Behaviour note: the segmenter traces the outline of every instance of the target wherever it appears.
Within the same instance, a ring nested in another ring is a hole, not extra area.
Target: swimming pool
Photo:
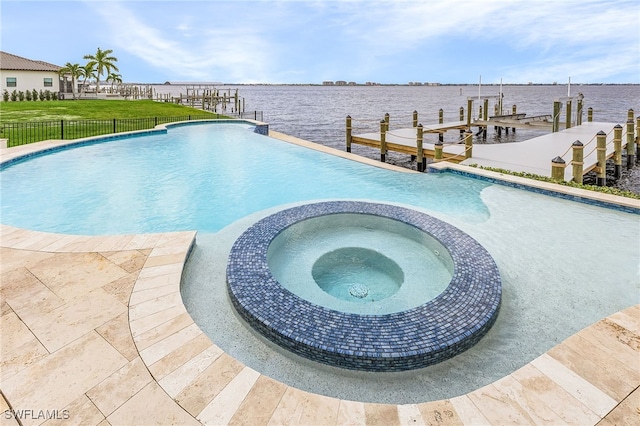
[[[480,190],[490,184],[478,180],[448,176],[425,176],[383,170],[288,144],[254,133],[252,125],[245,122],[172,126],[168,132],[128,138],[116,138],[104,142],[56,152],[6,167],[1,174],[2,206],[1,212],[3,223],[32,230],[93,235],[160,232],[183,230],[214,232],[251,213],[275,206],[305,200],[346,198],[371,199],[406,203],[475,221],[487,218],[487,211],[479,197]]]
[[[640,301],[638,215],[569,201],[452,174],[413,174],[384,170],[305,149],[252,133],[252,126],[244,124],[174,126],[165,133],[129,138],[120,138],[37,157],[4,168],[0,174],[2,193],[2,222],[9,225],[51,232],[95,234],[130,233],[198,229],[198,241],[183,276],[183,299],[192,317],[219,347],[257,371],[304,390],[356,400],[403,403],[451,397],[479,387],[504,376],[596,320]],[[239,326],[225,293],[225,270],[229,249],[238,236],[261,218],[294,205],[333,199],[371,200],[415,208],[456,226],[481,243],[496,261],[503,281],[502,307],[494,328],[472,349],[452,359],[409,375],[387,373],[374,377],[350,372],[346,381],[343,373],[306,364],[277,352],[246,329]]]

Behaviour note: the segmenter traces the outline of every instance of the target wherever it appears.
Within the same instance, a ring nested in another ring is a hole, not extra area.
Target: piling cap
[[[416,126],[418,127],[422,127],[424,126],[420,123]]]
[[[559,156],[558,156],[553,159],[552,158],[552,163],[563,164],[565,164],[565,161]]]
[[[614,127],[614,129],[622,129],[622,126],[620,124],[616,124]]]
[[[443,142],[439,140],[433,145],[440,146],[444,145],[443,144]]]
[[[583,143],[581,141],[577,140],[571,145],[574,146],[578,147],[579,146],[583,146]]]
[[[597,134],[597,136],[606,136],[606,133],[604,131],[600,130]]]

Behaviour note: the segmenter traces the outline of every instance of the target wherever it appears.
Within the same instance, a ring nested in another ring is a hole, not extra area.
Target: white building
[[[71,93],[71,82],[66,83],[61,79],[58,73],[61,67],[47,62],[30,60],[19,56],[0,51],[0,94],[7,90],[10,94],[14,90],[23,92],[35,90],[39,91],[43,91]]]

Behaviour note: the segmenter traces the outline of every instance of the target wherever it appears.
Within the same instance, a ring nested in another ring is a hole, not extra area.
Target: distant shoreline
[[[123,84],[136,85],[173,86],[198,85],[225,86],[287,86],[310,87],[374,87],[378,86],[385,87],[400,87],[404,86],[409,87],[466,87],[468,86],[475,87],[479,85],[476,83],[439,83],[419,84],[397,83],[382,83],[368,84],[364,83],[346,84],[335,84],[331,85],[319,83],[233,83],[207,82],[150,83],[127,82]],[[566,83],[559,84],[547,83],[496,83],[492,84],[483,82],[482,87],[511,87],[515,86],[532,87],[541,86],[566,86]],[[571,87],[590,86],[640,86],[640,83],[572,83]]]

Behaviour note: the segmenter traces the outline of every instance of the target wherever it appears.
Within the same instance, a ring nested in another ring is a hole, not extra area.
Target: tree
[[[87,63],[84,67],[80,67],[81,73],[82,78],[83,76],[83,83],[81,93],[83,93],[86,88],[87,80],[96,77],[95,72],[95,67],[91,63]]]
[[[83,75],[83,71],[81,66],[78,63],[72,64],[68,61],[59,71],[60,76],[66,76],[66,75],[70,76],[71,80],[73,97],[74,101],[76,98],[76,80]]]
[[[103,50],[98,47],[96,54],[92,55],[85,55],[83,58],[89,60],[88,66],[90,64],[94,67],[97,72],[97,77],[96,92],[100,92],[100,79],[103,74],[108,75],[113,71],[119,71],[118,67],[114,64],[118,60],[116,57],[112,56],[113,50],[109,49]]]
[[[110,80],[111,84],[111,92],[113,92],[113,87],[115,83],[122,83],[122,76],[119,74],[115,73],[111,73],[107,76],[106,81],[109,82]]]

